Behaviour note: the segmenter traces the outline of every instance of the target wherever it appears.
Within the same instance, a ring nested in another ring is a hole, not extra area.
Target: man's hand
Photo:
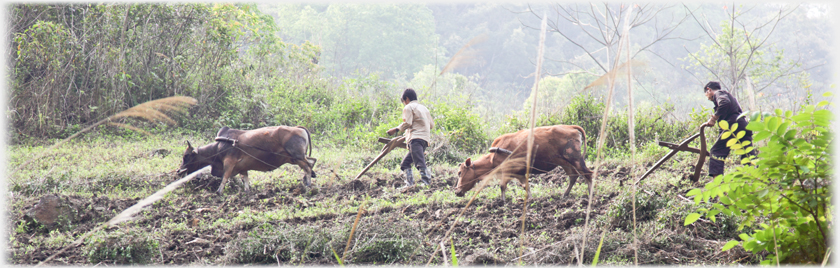
[[[701,126],[715,126],[718,119],[718,116],[714,115],[712,115],[710,119],[705,123]]]
[[[389,129],[386,133],[391,136],[395,135],[399,130],[399,128],[395,128],[397,127],[390,129]]]

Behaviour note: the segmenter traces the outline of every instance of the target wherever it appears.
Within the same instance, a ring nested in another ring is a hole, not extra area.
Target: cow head
[[[457,186],[455,188],[455,194],[459,197],[463,197],[466,192],[470,190],[474,187],[478,180],[478,176],[475,167],[469,157],[465,162],[459,165],[458,178]]]
[[[200,168],[205,166],[209,164],[201,158],[197,152],[191,145],[187,140],[187,148],[184,153],[182,162],[177,172],[178,177],[183,177],[188,174],[194,172]]]

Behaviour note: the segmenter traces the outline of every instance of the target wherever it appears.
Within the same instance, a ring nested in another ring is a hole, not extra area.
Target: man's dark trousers
[[[401,163],[400,169],[405,170],[411,168],[412,162],[418,170],[426,168],[426,164],[425,157],[424,153],[426,148],[428,147],[428,143],[424,140],[420,139],[414,139],[409,142],[408,147],[409,151],[406,155]]]

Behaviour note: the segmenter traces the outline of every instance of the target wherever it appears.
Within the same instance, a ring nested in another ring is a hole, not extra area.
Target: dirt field
[[[550,190],[529,200],[524,238],[521,231],[522,199],[524,191],[517,185],[509,186],[507,205],[497,198],[478,198],[457,221],[457,215],[472,195],[449,202],[398,201],[402,195],[431,196],[449,191],[456,179],[455,168],[438,168],[432,187],[397,191],[402,181],[398,174],[370,172],[360,179],[340,178],[330,185],[307,189],[297,184],[288,186],[266,184],[254,188],[250,195],[239,194],[235,182],[222,197],[214,194],[220,179],[207,176],[198,178],[139,214],[135,220],[93,235],[81,246],[69,249],[50,263],[80,265],[123,263],[169,264],[226,264],[249,263],[280,264],[338,264],[333,249],[339,257],[344,252],[357,210],[363,199],[394,204],[368,206],[358,224],[344,260],[347,264],[443,264],[440,242],[453,224],[452,239],[444,241],[446,256],[449,260],[453,244],[457,260],[462,264],[504,264],[559,265],[577,264],[576,252],[580,249],[588,201],[584,193],[585,184],[578,184],[570,197],[564,198],[561,194],[568,182],[561,169],[531,179],[533,184]],[[725,252],[720,251],[721,245],[738,234],[726,219],[683,226],[684,212],[694,208],[677,209],[693,203],[681,198],[689,188],[665,184],[638,193],[637,212],[638,259],[640,264],[710,264],[754,263],[756,259],[739,247]],[[11,233],[17,242],[10,249],[10,262],[18,264],[37,264],[72,241],[141,199],[112,199],[102,196],[62,196],[75,206],[79,217],[56,243],[40,242],[36,250],[25,250],[28,240],[60,235],[36,226],[20,229],[28,224],[23,214],[38,202],[39,196],[31,196],[11,209]],[[603,234],[599,264],[632,264],[634,259],[632,218],[629,199],[622,191],[628,176],[626,167],[606,166],[603,184],[616,184],[615,190],[597,195],[594,199],[588,232],[583,263],[591,263]],[[327,201],[346,208],[340,213],[321,212],[307,217],[280,217],[274,220],[269,212],[284,208],[299,211],[314,210]],[[690,168],[676,168],[660,172],[686,175]],[[152,179],[162,183],[174,179],[166,174]],[[500,191],[496,185],[483,190],[489,193]],[[329,171],[323,171],[316,180],[329,176]],[[519,240],[524,239],[524,253]],[[263,215],[249,218],[242,215]]]

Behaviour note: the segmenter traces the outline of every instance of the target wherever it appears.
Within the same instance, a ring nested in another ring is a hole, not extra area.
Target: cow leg
[[[569,184],[563,195],[564,197],[568,196],[572,188],[576,182],[579,176],[579,172],[572,166],[567,164],[565,165],[561,165],[565,172],[569,177]]]
[[[249,172],[245,171],[241,173],[240,173],[243,186],[245,190],[245,193],[248,194],[250,193],[250,185],[248,173]]]
[[[236,164],[237,160],[236,160],[232,158],[225,158],[223,162],[224,164],[224,173],[222,181],[217,191],[217,194],[221,195],[223,192],[224,187],[227,182],[234,174],[233,175],[233,170]]]
[[[311,185],[310,179],[311,177],[314,173],[311,168],[308,161],[301,159],[302,160],[298,160],[294,163],[296,164],[303,170],[305,175],[304,174],[303,182],[306,187],[310,187]]]
[[[500,184],[500,189],[501,193],[500,197],[502,201],[502,204],[505,205],[506,203],[506,190],[507,186],[506,186],[508,181],[506,180],[502,180],[502,181]]]
[[[530,184],[527,183],[528,178],[524,177],[518,178],[520,183],[526,191],[526,199],[530,199]]]
[[[310,157],[306,157],[308,163],[309,163],[311,171],[311,178],[316,178],[316,174],[314,171],[314,166],[318,159]]]
[[[588,185],[587,194],[588,195],[592,192],[593,188],[593,179],[592,181],[593,172],[589,169],[587,168],[585,163],[583,159],[581,158],[577,158],[576,160],[571,163],[574,167],[575,170],[578,175],[579,176],[583,176],[583,177],[585,181]]]

